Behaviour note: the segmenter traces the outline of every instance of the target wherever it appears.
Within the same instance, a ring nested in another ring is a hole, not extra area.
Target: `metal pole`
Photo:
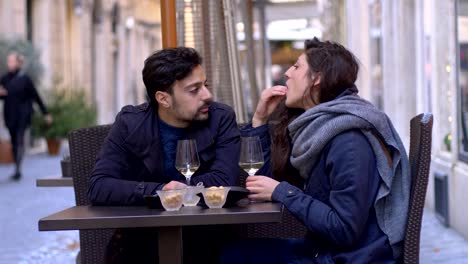
[[[240,7],[242,11],[243,15],[244,28],[245,36],[245,41],[247,49],[246,51],[247,57],[247,70],[250,86],[251,105],[252,107],[251,112],[254,113],[259,97],[259,93],[256,80],[256,76],[255,72],[256,68],[255,57],[255,50],[253,36],[253,5],[252,0],[245,1],[241,1]]]

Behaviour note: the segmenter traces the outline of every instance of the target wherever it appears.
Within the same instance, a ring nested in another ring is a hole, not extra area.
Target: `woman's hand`
[[[279,182],[269,177],[263,176],[249,176],[246,180],[246,185],[247,189],[253,194],[248,195],[249,199],[264,201],[271,201],[272,199],[272,194],[275,189],[279,184]]]
[[[269,117],[277,107],[281,101],[285,98],[286,94],[287,88],[286,86],[274,86],[264,90],[262,93],[252,120],[252,127],[257,127],[262,125],[266,123]]]

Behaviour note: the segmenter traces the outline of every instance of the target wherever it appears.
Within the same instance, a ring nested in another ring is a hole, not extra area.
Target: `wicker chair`
[[[404,241],[403,258],[404,263],[419,264],[420,237],[423,211],[428,181],[431,158],[432,129],[433,123],[433,115],[429,113],[423,113],[411,119],[410,126],[410,146],[409,157],[411,169],[412,180],[410,206],[406,233]]]
[[[89,205],[91,204],[88,198],[87,193],[89,185],[89,178],[95,163],[97,155],[105,139],[109,132],[111,125],[102,125],[93,127],[77,129],[69,133],[68,137],[69,141],[71,162],[76,204],[79,205]],[[77,263],[89,264],[103,263],[105,255],[105,248],[114,232],[114,229],[97,229],[95,230],[83,230],[79,231],[80,235],[80,254],[77,259]]]

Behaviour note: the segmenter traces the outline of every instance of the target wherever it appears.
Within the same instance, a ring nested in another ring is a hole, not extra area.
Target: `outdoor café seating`
[[[432,131],[433,115],[424,113],[414,117],[410,123],[410,146],[409,155],[412,179],[410,209],[404,245],[404,263],[419,263],[419,248],[422,216],[430,166]],[[75,195],[77,205],[91,205],[87,196],[88,180],[97,155],[112,125],[103,125],[88,128],[84,128],[73,131],[69,134],[69,139]],[[301,237],[305,234],[306,228],[286,210],[283,210],[280,223],[252,223],[235,226],[240,229],[240,235],[244,237]],[[77,263],[101,263],[104,259],[105,248],[114,232],[114,229],[80,230],[80,253]],[[241,169],[241,184],[245,184],[246,175]]]
[[[89,177],[94,166],[96,157],[112,125],[103,125],[80,129],[70,132],[69,137],[70,154],[72,165],[72,169],[74,180],[75,199],[77,205],[89,205],[91,204],[87,196],[87,190],[89,186]],[[305,227],[288,212],[284,212],[281,223],[247,224],[235,226],[239,229],[241,237],[275,237],[279,238],[292,237],[303,237],[306,231]],[[80,230],[80,255],[81,263],[99,263],[104,257],[106,246],[110,240],[115,230],[113,229],[98,229],[94,230]],[[241,174],[241,181],[245,187],[245,175]],[[241,168],[240,173],[245,173]]]

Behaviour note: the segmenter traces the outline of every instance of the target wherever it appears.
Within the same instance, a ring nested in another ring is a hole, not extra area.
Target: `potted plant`
[[[35,114],[33,118],[32,127],[32,132],[34,137],[44,137],[47,141],[49,154],[53,155],[57,155],[59,151],[61,139],[66,138],[69,132],[75,129],[94,125],[96,122],[96,110],[94,106],[86,100],[85,92],[81,89],[61,89],[55,88],[48,92],[47,108],[50,114],[53,118],[52,124],[48,125],[40,114]]]

